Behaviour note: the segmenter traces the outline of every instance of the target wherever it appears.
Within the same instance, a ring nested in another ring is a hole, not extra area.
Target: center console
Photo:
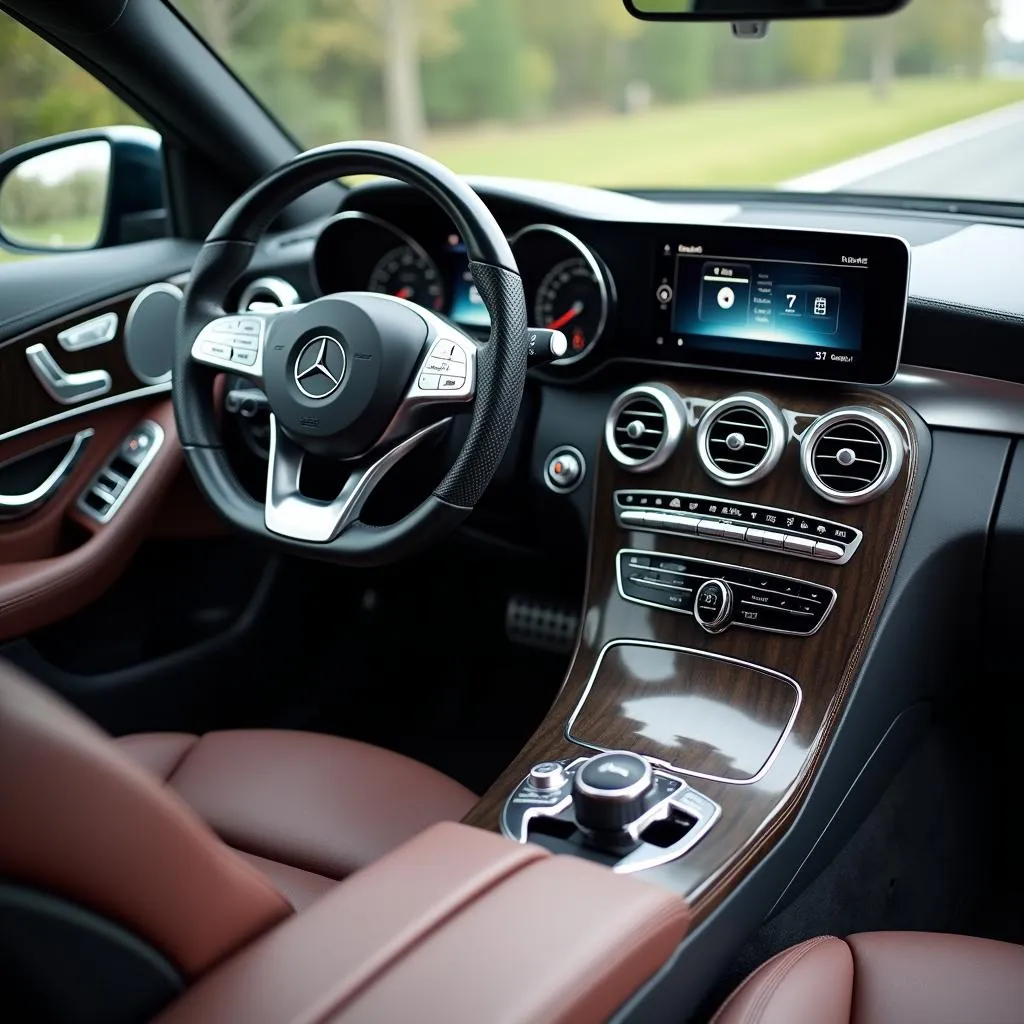
[[[532,739],[466,820],[518,840],[596,860],[620,874],[637,873],[684,894],[699,919],[710,912],[770,849],[798,813],[834,734],[878,621],[918,498],[930,449],[929,433],[913,412],[876,386],[890,380],[898,364],[907,277],[906,245],[899,239],[706,228],[700,236],[664,244],[655,263],[655,342],[660,370],[608,395],[602,445],[588,472],[592,497],[588,574],[579,640],[563,687]],[[740,386],[726,374],[699,376],[703,367],[746,371]]]

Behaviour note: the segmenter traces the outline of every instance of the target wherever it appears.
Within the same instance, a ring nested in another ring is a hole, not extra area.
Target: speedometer
[[[373,268],[368,283],[369,290],[399,297],[425,307],[439,311],[444,308],[444,287],[438,268],[427,255],[409,245],[401,245],[387,252]]]
[[[581,356],[597,342],[607,314],[605,291],[587,260],[580,256],[567,259],[557,264],[544,276],[537,290],[534,312],[538,325],[551,329],[561,330],[569,340],[569,359]]]

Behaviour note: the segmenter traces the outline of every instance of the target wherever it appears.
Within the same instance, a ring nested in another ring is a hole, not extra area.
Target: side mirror
[[[0,154],[0,246],[21,253],[74,251],[104,247],[161,236],[167,234],[167,209],[160,135],[151,129],[132,126],[118,126],[100,129],[72,132],[29,143]]]

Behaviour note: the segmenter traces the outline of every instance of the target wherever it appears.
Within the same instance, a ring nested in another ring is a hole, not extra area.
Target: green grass
[[[97,232],[97,221],[95,217],[82,218],[48,222],[42,225],[19,225],[16,231],[11,229],[11,235],[16,237],[19,242],[37,244],[61,251],[61,247],[68,248],[93,245],[96,240]],[[27,258],[24,254],[9,252],[0,247],[0,262],[10,261]]]
[[[888,100],[876,100],[867,84],[842,84],[704,100],[684,105],[657,108],[635,116],[595,115],[539,125],[479,128],[430,136],[424,149],[462,173],[521,176],[613,187],[766,187],[950,123],[1023,99],[1024,81],[923,78],[895,81]]]

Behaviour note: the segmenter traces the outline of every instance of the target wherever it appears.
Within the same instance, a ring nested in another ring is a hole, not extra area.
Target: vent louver
[[[898,431],[885,417],[871,409],[852,408],[835,411],[816,420],[807,431],[802,442],[802,465],[805,477],[812,488],[823,497],[838,504],[854,504],[869,500],[881,493],[890,486],[902,466],[904,445]]]
[[[613,404],[606,421],[605,438],[610,454],[621,464],[637,472],[649,471],[663,464],[674,451],[683,433],[685,422],[678,397],[674,393],[659,385],[640,385],[624,393]]]
[[[698,454],[705,469],[712,478],[721,483],[736,486],[762,479],[774,468],[781,456],[786,436],[785,424],[776,407],[766,399],[757,395],[736,395],[714,404],[703,414],[698,431]]]

